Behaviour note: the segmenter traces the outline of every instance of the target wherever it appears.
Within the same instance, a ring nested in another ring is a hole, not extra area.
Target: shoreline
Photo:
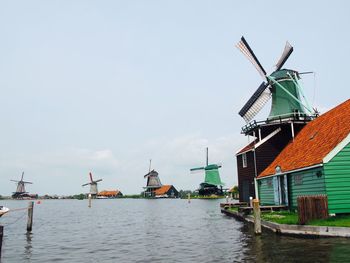
[[[293,236],[309,238],[311,237],[315,238],[336,237],[350,238],[350,228],[346,227],[317,226],[303,225],[298,225],[280,224],[268,221],[261,220],[261,226],[264,228],[276,233],[276,234]],[[235,218],[236,220],[250,223],[254,224],[254,220],[253,216],[249,215],[245,215],[236,211],[231,211],[227,209],[222,208],[220,212],[227,216]]]

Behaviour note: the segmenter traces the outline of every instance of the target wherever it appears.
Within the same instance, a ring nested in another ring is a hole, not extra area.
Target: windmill
[[[255,179],[266,167],[268,167],[289,142],[293,140],[306,124],[315,118],[318,114],[315,110],[310,107],[303,93],[303,90],[299,82],[300,76],[312,72],[306,72],[300,73],[295,70],[282,68],[294,50],[293,47],[287,42],[281,56],[277,62],[275,68],[271,74],[267,73],[257,58],[249,45],[243,36],[236,46],[248,59],[254,66],[263,78],[263,81],[250,98],[240,110],[239,115],[245,120],[246,124],[242,129],[242,133],[248,136],[253,136],[254,140],[236,153],[238,181],[239,189],[239,197],[241,202],[248,202],[251,196],[258,197],[258,186]],[[272,99],[271,108],[268,116],[265,120],[257,121],[254,118],[261,110],[271,98]],[[280,177],[280,185],[284,184],[284,177]]]
[[[83,187],[89,185],[90,185],[90,190],[89,194],[90,194],[94,197],[96,197],[98,193],[98,190],[97,183],[103,180],[101,179],[99,179],[94,181],[92,175],[91,171],[89,174],[90,180],[90,182],[82,185]]]
[[[28,192],[26,192],[25,188],[25,184],[32,184],[32,182],[23,181],[24,173],[23,171],[22,173],[21,180],[10,180],[17,183],[17,187],[15,192],[13,192],[12,197],[13,198],[19,198],[26,197],[28,196]]]
[[[281,69],[293,51],[293,47],[287,42],[283,52],[279,60],[277,61],[275,69],[271,74],[267,74],[247,42],[243,36],[237,45],[238,49],[242,52],[255,67],[264,80],[239,112],[239,114],[248,124],[255,117],[268,101],[272,98],[271,110],[266,122],[274,122],[284,120],[302,120],[307,121],[313,118],[317,115],[314,109],[311,108],[304,96],[302,88],[299,82],[300,76],[309,72],[300,73],[294,70],[288,69]],[[247,130],[243,129],[246,134]]]
[[[162,186],[161,182],[159,178],[158,174],[159,173],[152,169],[151,171],[151,161],[153,160],[150,160],[149,171],[145,176],[144,174],[144,178],[147,178],[147,183],[145,188],[144,186],[145,191],[144,192],[144,196],[147,197],[154,197],[154,191]]]
[[[222,188],[224,184],[221,180],[219,173],[219,168],[222,168],[221,164],[209,164],[208,159],[208,148],[206,148],[206,166],[202,167],[199,167],[190,169],[191,172],[204,171],[205,171],[205,178],[204,182],[200,184],[200,186],[198,190],[199,191],[199,195],[203,196],[216,195],[222,195],[223,193]]]

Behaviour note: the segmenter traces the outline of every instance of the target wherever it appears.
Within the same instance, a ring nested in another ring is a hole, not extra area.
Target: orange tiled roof
[[[172,186],[173,185],[164,185],[159,188],[155,190],[155,195],[163,195],[167,193]]]
[[[115,196],[119,194],[121,192],[118,190],[106,190],[99,192],[98,195],[103,196]]]
[[[259,178],[270,175],[275,174],[275,168],[280,165],[282,172],[303,168],[322,163],[323,158],[341,142],[350,132],[350,98],[348,100],[334,108],[307,124],[298,134],[293,141],[290,142],[276,158],[259,176]]]

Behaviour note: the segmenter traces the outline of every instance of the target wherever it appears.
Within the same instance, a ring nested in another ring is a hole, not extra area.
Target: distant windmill
[[[208,159],[208,148],[206,148],[206,166],[202,167],[199,167],[190,169],[191,172],[201,171],[205,171],[205,178],[204,182],[200,184],[200,186],[198,190],[199,191],[199,195],[206,196],[213,195],[221,195],[223,194],[222,187],[224,184],[221,180],[219,173],[219,168],[222,168],[221,164],[209,164]]]
[[[22,172],[21,180],[10,180],[17,183],[17,185],[16,192],[13,192],[12,198],[19,198],[28,196],[28,192],[26,192],[25,188],[25,184],[32,184],[32,182],[28,182],[24,181],[23,182],[24,172]]]
[[[144,186],[145,191],[144,193],[145,197],[153,197],[154,195],[154,191],[162,186],[158,174],[159,173],[154,170],[151,170],[151,161],[150,159],[149,171],[145,176],[144,174],[144,178],[147,178],[147,184],[145,188]]]
[[[83,187],[89,185],[90,185],[90,190],[89,194],[90,194],[95,197],[98,194],[98,190],[97,183],[103,180],[101,179],[99,179],[94,181],[92,177],[92,173],[90,171],[89,175],[90,179],[90,182],[82,185]]]

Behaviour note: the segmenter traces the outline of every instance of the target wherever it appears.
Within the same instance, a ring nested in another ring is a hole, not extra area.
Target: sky
[[[64,195],[89,192],[80,185],[88,182],[88,173],[92,172],[95,179],[103,179],[98,189],[119,189],[125,194],[139,194],[147,182],[142,176],[147,173],[150,159],[163,184],[172,184],[178,189],[196,190],[205,177],[201,174],[190,174],[189,168],[205,165],[205,148],[209,146],[209,163],[222,163],[221,176],[227,188],[237,184],[235,153],[249,141],[240,132],[245,123],[237,113],[262,81],[261,76],[235,46],[243,34],[266,70],[272,72],[287,40],[294,46],[294,52],[284,66],[300,71],[312,71],[316,74],[304,75],[302,82],[308,101],[322,113],[348,99],[350,92],[344,79],[348,73],[350,30],[350,1],[258,1],[152,0],[148,1],[110,0],[93,1],[83,0],[56,0],[8,1],[0,0],[0,195],[9,196],[15,189],[15,183],[9,180],[19,179],[23,170],[25,180],[34,182],[26,188],[30,193]],[[267,105],[258,117],[265,119],[271,106]]]

